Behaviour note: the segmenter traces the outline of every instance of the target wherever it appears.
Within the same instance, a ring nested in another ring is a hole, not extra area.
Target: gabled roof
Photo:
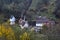
[[[44,23],[49,21],[49,19],[45,17],[40,17],[42,16],[36,18],[36,20],[37,23]]]

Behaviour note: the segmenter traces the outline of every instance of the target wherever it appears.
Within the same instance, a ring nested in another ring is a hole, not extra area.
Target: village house
[[[10,20],[10,25],[14,25],[16,20],[14,16],[12,15],[11,15],[10,19],[9,22]]]
[[[45,24],[48,28],[51,27],[55,24],[55,22],[49,19],[45,16],[44,17],[40,16],[36,17],[36,20],[34,21],[35,23],[34,22],[35,26],[36,27],[33,27],[37,33],[39,31],[42,29],[44,28],[42,28]]]
[[[29,22],[30,21],[23,21],[21,18],[19,21],[20,26],[24,28],[24,27],[28,27],[27,28],[31,26],[32,27],[36,30],[37,29],[42,29],[42,26],[47,25],[45,26],[50,27],[54,25],[55,23],[55,22],[49,19],[45,16],[41,17],[43,16],[40,16],[36,17],[36,20],[33,20]]]
[[[42,30],[42,26],[45,25],[48,27],[52,26],[56,23],[55,22],[49,19],[45,16],[44,17],[40,16],[36,18],[36,26],[41,28]]]
[[[19,20],[19,25],[22,29],[27,28],[28,28],[28,21],[25,20],[21,18]]]

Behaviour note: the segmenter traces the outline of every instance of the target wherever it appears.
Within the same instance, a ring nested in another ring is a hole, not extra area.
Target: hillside
[[[14,15],[17,19],[18,17],[22,17],[23,18],[25,15],[28,21],[28,18],[32,17],[33,20],[36,16],[47,16],[47,18],[51,19],[56,20],[56,17],[59,17],[60,15],[59,15],[58,10],[59,10],[59,6],[56,6],[57,4],[60,4],[58,1],[60,0],[0,0],[0,11],[1,13],[0,14],[2,13],[2,14],[4,14],[5,16],[10,17],[10,15]],[[30,12],[30,11],[32,11]],[[33,16],[33,15],[35,15]],[[27,17],[29,17],[27,18]],[[32,15],[32,16],[31,15]]]

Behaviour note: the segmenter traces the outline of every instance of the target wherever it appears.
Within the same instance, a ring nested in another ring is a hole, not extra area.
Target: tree
[[[17,16],[21,16],[22,14],[25,15],[26,12],[31,4],[32,0],[10,0],[9,2],[8,0],[5,1],[5,0],[0,1],[3,2],[1,4],[3,3],[2,9],[1,10],[3,10],[4,14],[14,15],[15,16],[17,15]],[[24,13],[23,13],[24,12]]]
[[[54,13],[58,19],[59,17],[60,19],[60,11],[59,13],[60,9],[60,0],[56,0],[56,8],[54,12]]]

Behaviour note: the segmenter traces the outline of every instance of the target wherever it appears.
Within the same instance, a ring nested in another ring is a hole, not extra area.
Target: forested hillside
[[[60,5],[59,7],[60,1],[58,0],[0,0],[0,12],[1,16],[2,14],[6,16],[4,17],[10,17],[8,16],[13,15],[18,18],[19,17],[24,17],[24,16],[28,19],[29,18],[32,17],[32,19],[36,17],[37,16],[46,16],[50,19],[57,20],[55,19],[60,17],[59,13],[60,7]],[[35,16],[30,16],[33,15]],[[27,18],[27,17],[28,17],[28,18]]]
[[[60,40],[60,0],[0,0],[0,40]]]

